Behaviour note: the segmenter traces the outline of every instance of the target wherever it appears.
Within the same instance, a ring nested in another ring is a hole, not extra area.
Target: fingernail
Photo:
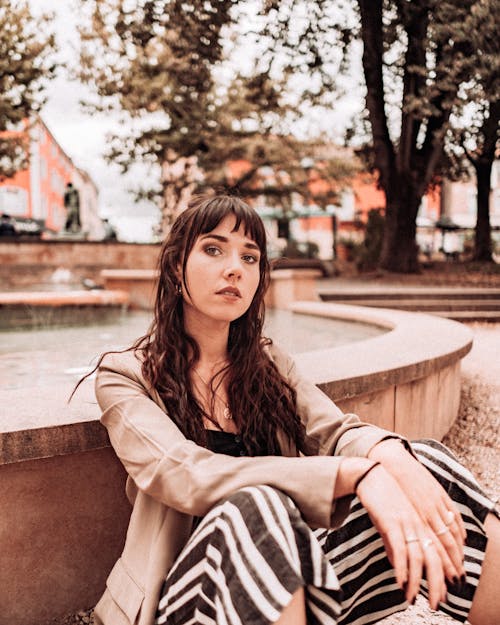
[[[413,605],[414,605],[416,601],[416,596],[415,596],[411,599],[410,604]]]
[[[403,581],[402,588],[406,596],[408,586],[408,582],[406,580],[404,583]]]
[[[453,576],[452,578],[452,582],[453,586],[457,586],[459,582],[459,578],[457,576]]]
[[[462,574],[460,578],[460,582],[463,587],[466,583],[466,575],[464,574]]]

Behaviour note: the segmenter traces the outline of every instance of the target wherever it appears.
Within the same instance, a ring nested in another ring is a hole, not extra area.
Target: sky
[[[122,175],[118,167],[107,163],[103,157],[106,146],[106,136],[108,132],[119,128],[117,120],[108,114],[88,114],[83,112],[79,101],[91,95],[90,89],[76,81],[71,81],[64,70],[53,80],[48,82],[45,94],[47,99],[46,103],[41,111],[41,116],[60,145],[77,166],[88,172],[99,189],[100,215],[113,221],[119,214],[121,222],[135,216],[134,227],[144,228],[148,231],[157,218],[158,210],[150,203],[137,204],[128,189],[133,188],[147,174],[146,169],[139,165],[127,175]],[[78,18],[78,0],[28,0],[34,14],[50,11],[54,13],[53,25],[59,48],[59,59],[74,65],[77,54],[78,38],[76,32],[76,25]],[[323,112],[307,121],[319,125],[326,124],[331,128],[339,128],[339,133],[343,123],[352,111],[359,107],[359,94],[351,93],[326,120]]]

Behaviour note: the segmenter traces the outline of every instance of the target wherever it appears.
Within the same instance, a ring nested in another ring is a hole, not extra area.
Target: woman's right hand
[[[366,474],[357,487],[356,493],[369,515],[375,527],[382,538],[389,560],[394,568],[397,582],[404,591],[407,600],[412,603],[419,591],[420,583],[425,569],[429,593],[429,603],[432,609],[437,609],[439,602],[444,600],[447,591],[445,581],[447,571],[452,565],[445,551],[435,541],[434,532],[427,526],[395,479],[382,465],[377,465]],[[350,483],[354,491],[354,483],[373,464],[363,459],[353,458],[345,458],[342,463],[339,476],[345,487]]]

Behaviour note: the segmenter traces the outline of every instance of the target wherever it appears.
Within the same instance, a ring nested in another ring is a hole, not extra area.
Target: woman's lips
[[[235,298],[241,298],[241,294],[239,290],[235,287],[226,287],[216,292],[216,294],[230,297]]]

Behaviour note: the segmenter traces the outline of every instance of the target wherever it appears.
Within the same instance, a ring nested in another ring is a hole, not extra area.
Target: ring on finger
[[[430,547],[434,547],[434,543],[432,539],[428,538],[429,539],[425,539],[422,544],[422,547],[424,550]]]
[[[445,534],[446,533],[451,531],[450,528],[451,527],[445,526],[440,529],[440,530],[435,532],[435,536],[440,536]]]
[[[455,513],[451,510],[447,510],[446,513],[446,520],[444,521],[444,525],[447,527],[451,525],[455,520]]]
[[[407,544],[415,542],[419,542],[419,538],[415,535],[410,535],[406,537],[405,538],[406,545]]]

